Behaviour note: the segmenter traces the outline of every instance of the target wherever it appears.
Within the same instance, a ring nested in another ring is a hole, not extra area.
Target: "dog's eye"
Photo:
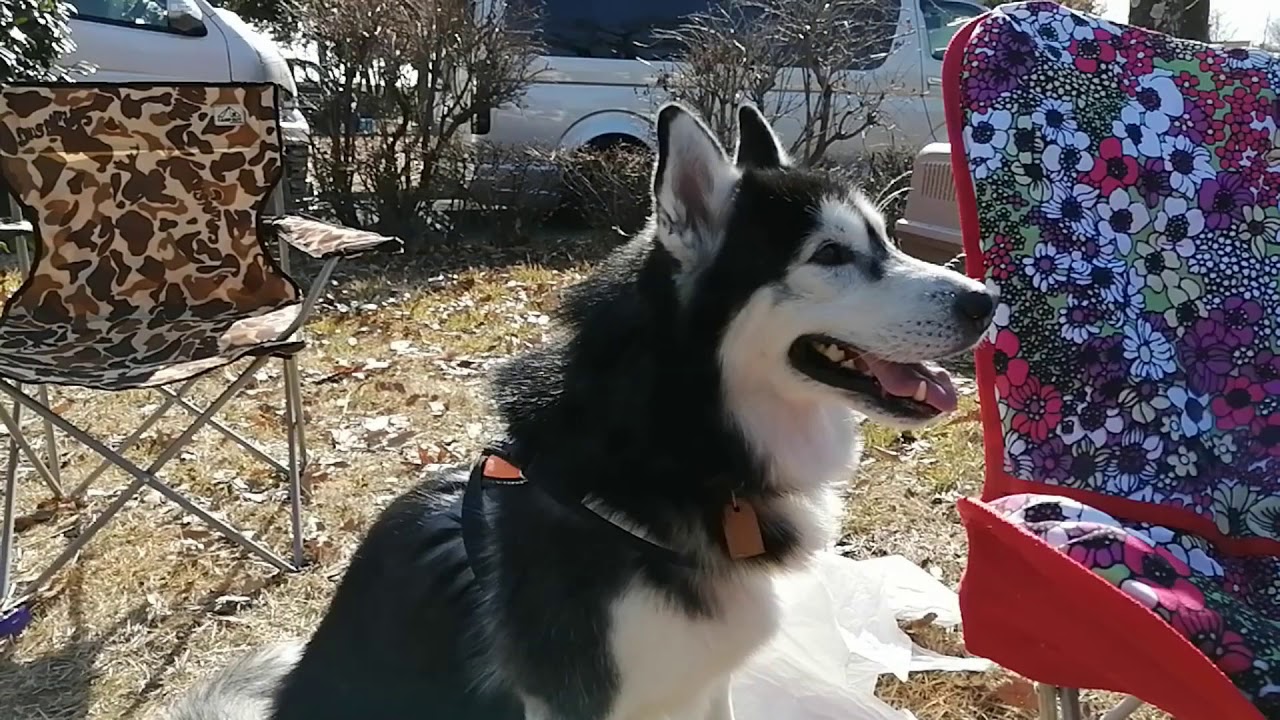
[[[825,266],[835,266],[854,263],[854,253],[848,247],[836,242],[826,242],[817,249],[810,258],[810,262]]]

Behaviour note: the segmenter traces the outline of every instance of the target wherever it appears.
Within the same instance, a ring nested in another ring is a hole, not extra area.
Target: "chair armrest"
[[[404,242],[399,238],[386,236],[376,233],[333,224],[297,215],[285,215],[265,219],[266,224],[278,237],[282,238],[292,247],[314,258],[323,259],[354,256],[375,251],[401,252]]]

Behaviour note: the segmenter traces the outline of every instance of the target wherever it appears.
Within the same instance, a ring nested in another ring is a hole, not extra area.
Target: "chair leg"
[[[45,438],[45,458],[52,478],[58,486],[57,496],[62,498],[61,485],[61,464],[55,428],[51,422],[44,420]],[[47,385],[40,385],[38,392],[39,399],[46,407],[52,407],[49,397],[49,390]]]
[[[19,457],[19,447],[11,435],[8,445],[5,479],[5,491],[3,515],[0,519],[0,609],[6,608],[11,592],[10,582],[13,565],[14,530],[16,518],[16,499],[17,489],[16,480]],[[21,406],[15,402],[13,413],[15,420],[19,420]]]
[[[238,445],[257,459],[283,475],[287,475],[289,469],[249,440],[230,428],[214,419],[209,419],[207,425]],[[166,396],[171,402],[196,418],[204,411],[181,397],[186,388],[181,388],[176,392],[167,388],[154,388],[160,393]]]
[[[1059,695],[1063,720],[1084,720],[1080,704],[1079,694],[1079,690],[1075,688],[1063,688],[1059,690]]]
[[[305,417],[301,394],[301,386],[296,357],[288,357],[283,360],[286,385],[286,423],[288,435],[289,459],[289,489],[293,560],[296,566],[301,567],[305,561],[303,542],[302,513],[302,478],[306,468],[307,461],[305,441]]]
[[[1129,696],[1114,708],[1102,716],[1101,720],[1125,720],[1145,704],[1141,700],[1133,696]]]
[[[1046,684],[1037,684],[1037,692],[1039,704],[1039,720],[1058,720],[1060,712],[1062,720],[1084,720],[1084,716],[1080,702],[1080,691],[1076,688],[1063,688]],[[1140,702],[1118,717],[1114,720],[1121,720],[1133,712],[1141,704]],[[1123,702],[1118,710],[1126,706]],[[1112,720],[1110,715],[1107,720]]]
[[[1039,720],[1058,720],[1058,690],[1055,686],[1044,684],[1037,684],[1037,692],[1039,703]]]

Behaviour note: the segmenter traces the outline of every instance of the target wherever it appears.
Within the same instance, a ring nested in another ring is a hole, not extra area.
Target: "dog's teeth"
[[[913,399],[918,402],[924,402],[927,397],[927,385],[925,381],[921,381],[918,386],[913,396]]]
[[[839,364],[843,367],[855,370],[859,369],[859,363],[858,358],[852,356],[848,356]]]
[[[825,345],[822,349],[823,354],[832,362],[839,363],[844,359],[844,352],[839,348],[833,345]]]

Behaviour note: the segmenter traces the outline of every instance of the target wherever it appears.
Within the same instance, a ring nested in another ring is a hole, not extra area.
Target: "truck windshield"
[[[541,39],[548,55],[570,57],[614,59],[674,60],[682,50],[679,40],[669,32],[685,25],[691,16],[707,12],[725,0],[545,0],[540,11]],[[850,69],[869,70],[882,64],[890,52],[901,8],[901,0],[867,0],[849,6],[840,14],[841,22],[858,30],[851,35],[847,59]],[[763,11],[758,7],[747,3],[734,5],[732,12],[750,22],[750,18]],[[791,46],[787,37],[778,39],[783,46]]]
[[[985,9],[966,2],[956,2],[944,0],[921,0],[921,7],[923,11],[927,45],[928,50],[935,59],[943,59],[948,43],[964,24],[983,13]]]
[[[662,38],[659,31],[677,29],[689,15],[707,11],[709,4],[707,0],[545,0],[541,10],[542,39],[548,55],[591,58],[663,60],[672,57],[679,49],[672,40]]]

